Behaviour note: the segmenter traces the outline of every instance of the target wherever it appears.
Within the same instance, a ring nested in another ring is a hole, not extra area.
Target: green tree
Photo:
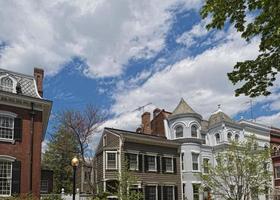
[[[202,181],[202,188],[209,188],[214,196],[227,200],[241,200],[258,199],[257,196],[263,194],[267,194],[271,183],[272,174],[269,170],[270,156],[270,152],[268,148],[258,147],[255,138],[251,137],[245,142],[233,142],[224,150],[217,154],[216,159],[216,164],[214,165],[207,164],[208,172],[207,174],[204,173],[200,174]]]
[[[207,29],[222,29],[227,21],[233,24],[237,31],[242,32],[241,36],[249,42],[254,36],[259,36],[261,40],[259,47],[260,54],[258,56],[255,60],[247,60],[243,62],[239,62],[234,66],[234,70],[227,75],[234,85],[240,83],[242,86],[235,90],[237,96],[241,94],[244,94],[248,96],[253,97],[264,95],[266,96],[270,94],[269,87],[273,86],[273,82],[276,80],[276,76],[280,69],[280,0],[207,0],[201,10],[201,14],[202,18],[206,18],[210,14],[212,21],[207,25]],[[247,19],[249,15],[252,21]]]
[[[48,144],[47,149],[43,156],[43,160],[42,164],[44,168],[53,170],[54,174],[54,185],[53,189],[55,193],[60,193],[62,188],[64,188],[66,193],[72,191],[72,181],[73,171],[72,167],[70,163],[72,158],[77,155],[79,151],[77,143],[73,134],[69,133],[63,126],[60,126],[54,134],[50,140]]]

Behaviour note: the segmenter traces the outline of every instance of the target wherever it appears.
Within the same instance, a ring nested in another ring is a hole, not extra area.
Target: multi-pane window
[[[8,161],[6,161],[0,160],[0,195],[4,195],[3,196],[7,195],[7,196],[11,195],[11,190],[12,172],[12,163]]]
[[[132,170],[138,170],[138,155],[136,154],[128,154],[129,164],[129,169]]]
[[[164,194],[165,198],[163,199],[168,200],[174,200],[175,195],[174,194],[174,187],[172,186],[164,186],[164,191],[165,189]]]
[[[13,92],[13,83],[12,79],[9,78],[9,77],[5,77],[1,79],[1,90],[2,90],[9,92]]]
[[[157,167],[156,169],[156,156],[147,156],[148,171],[156,171]]]
[[[145,200],[157,200],[157,186],[146,186],[145,191]]]
[[[106,165],[107,169],[117,169],[117,156],[116,152],[107,152],[107,161]]]
[[[193,137],[197,138],[197,131],[198,129],[196,125],[192,125],[191,128],[191,137]]]
[[[0,116],[0,139],[13,139],[14,131],[14,118],[6,116]]]
[[[48,180],[41,180],[41,193],[48,193]]]
[[[280,166],[276,166],[275,169],[275,178],[278,178],[276,179],[280,178]]]
[[[232,139],[232,133],[230,132],[228,132],[227,137],[228,142],[230,142]]]
[[[203,160],[203,172],[205,173],[209,173],[209,159],[205,158]]]
[[[163,158],[165,159],[166,171],[167,172],[173,172],[174,171],[173,168],[173,159],[168,157]]]
[[[192,166],[193,170],[197,170],[196,171],[198,170],[199,161],[198,163],[199,154],[195,153],[192,153]]]
[[[175,128],[175,132],[176,138],[184,137],[183,136],[183,128],[180,124],[180,126],[178,126]]]
[[[199,189],[200,185],[198,184],[193,184],[193,200],[199,200]]]
[[[216,144],[219,144],[220,142],[220,134],[218,133],[215,134]]]

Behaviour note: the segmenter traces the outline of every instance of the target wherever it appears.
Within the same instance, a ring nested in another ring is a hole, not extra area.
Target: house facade
[[[273,177],[275,193],[278,197],[279,199],[280,195],[280,129],[272,127],[271,130],[270,134],[271,138],[270,143],[271,141],[271,147],[272,151],[271,153],[272,157],[273,171]]]
[[[22,195],[32,193],[35,197],[39,197],[40,193],[41,163],[41,147],[47,127],[52,105],[52,102],[43,98],[43,86],[44,70],[35,68],[34,71],[34,76],[31,76],[0,69],[0,173],[1,177],[0,182],[0,197],[4,197],[14,195]]]
[[[176,142],[168,140],[164,137],[147,134],[140,132],[131,132],[117,129],[105,128],[100,142],[96,152],[95,161],[95,183],[97,186],[97,192],[103,192],[107,191],[113,195],[116,191],[115,190],[118,183],[118,175],[123,168],[127,167],[131,174],[137,178],[137,183],[130,189],[140,191],[143,193],[144,200],[180,200],[182,196],[181,185],[180,160],[180,145]],[[128,166],[124,166],[126,162]]]
[[[172,113],[170,113],[163,118],[161,117],[162,122],[156,122],[164,125],[164,133],[160,134],[166,136],[168,140],[176,141],[181,144],[180,146],[181,158],[180,160],[182,184],[182,198],[188,200],[206,200],[210,198],[210,191],[201,191],[200,189],[201,182],[198,173],[207,173],[208,169],[203,167],[207,163],[215,166],[215,156],[217,153],[222,151],[227,147],[231,140],[243,141],[248,137],[252,135],[256,135],[257,142],[260,147],[270,147],[270,127],[244,120],[238,122],[233,120],[220,109],[220,108],[215,112],[206,120],[199,114],[192,109],[182,98],[181,101]],[[151,123],[155,120],[157,120],[157,116],[153,116],[153,119],[149,122]],[[264,199],[268,198],[264,195],[259,197],[259,199]],[[147,127],[147,125],[142,125],[142,127]],[[148,121],[149,120],[144,120],[144,123]],[[153,133],[153,129],[149,132]],[[160,114],[162,112],[156,111]]]

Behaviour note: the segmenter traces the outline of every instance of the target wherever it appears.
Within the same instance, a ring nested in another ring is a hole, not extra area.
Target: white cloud
[[[147,58],[152,56],[161,50],[165,45],[164,40],[172,22],[173,13],[169,10],[174,6],[180,3],[182,8],[198,8],[202,1],[194,0],[168,0],[164,1],[158,0],[151,1],[145,0],[141,1],[127,0],[114,1],[96,0],[77,0],[73,1],[59,0],[40,1],[34,0],[17,1],[15,0],[8,1],[0,0],[1,13],[0,14],[0,41],[5,41],[8,45],[2,53],[0,60],[0,67],[27,73],[31,73],[34,66],[43,66],[48,74],[53,74],[58,72],[63,66],[67,62],[74,56],[80,56],[85,61],[88,66],[84,72],[87,76],[96,77],[116,76],[121,74],[130,59]]]
[[[280,128],[280,112],[277,113],[272,115],[266,116],[262,116],[257,118],[256,120],[258,123],[262,123],[268,125],[268,126],[272,126]]]

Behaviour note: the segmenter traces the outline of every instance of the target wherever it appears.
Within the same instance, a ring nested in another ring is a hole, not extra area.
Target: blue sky
[[[216,30],[208,31],[204,28],[210,19],[201,20],[198,13],[203,1],[195,0],[168,0],[142,1],[122,0],[118,1],[92,0],[67,1],[63,0],[49,1],[10,1],[0,0],[0,6],[2,10],[0,14],[0,67],[24,73],[32,74],[33,67],[41,67],[45,69],[44,96],[54,101],[53,114],[66,108],[82,109],[86,105],[90,103],[109,113],[110,119],[104,124],[108,126],[133,130],[140,125],[140,118],[142,110],[133,111],[141,106],[152,103],[143,110],[149,111],[157,107],[172,111],[182,97],[198,112],[206,119],[216,110],[218,104],[222,104],[222,110],[237,120],[242,118],[251,119],[249,98],[242,96],[238,98],[234,97],[234,86],[227,80],[226,73],[231,71],[236,62],[255,58],[258,53],[259,38],[255,38],[248,43],[241,39],[239,34],[228,24],[224,30]],[[253,99],[253,114],[257,122],[277,126],[280,118],[279,87],[279,80],[277,80],[271,96]]]

